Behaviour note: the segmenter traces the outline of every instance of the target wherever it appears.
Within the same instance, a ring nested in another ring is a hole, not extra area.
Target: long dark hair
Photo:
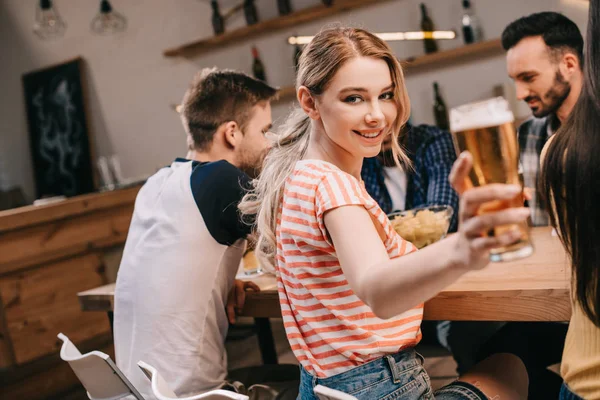
[[[571,258],[574,296],[586,315],[596,326],[600,327],[600,219],[600,127],[600,29],[600,0],[591,0],[590,4],[584,64],[584,81],[581,94],[569,118],[557,132],[553,141],[549,146],[542,170],[540,182],[540,191],[547,199],[551,223],[559,232],[559,236]]]

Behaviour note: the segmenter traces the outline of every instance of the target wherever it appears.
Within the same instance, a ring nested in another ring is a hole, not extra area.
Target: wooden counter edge
[[[142,186],[136,186],[134,187],[99,193],[92,193],[73,197],[63,201],[41,206],[26,206],[4,211],[0,211],[0,235],[10,231],[66,218],[91,212],[98,210],[134,203],[138,192]]]
[[[424,320],[485,321],[556,321],[565,322],[570,320],[571,308],[568,289],[548,289],[532,290],[527,289],[523,290],[492,290],[478,295],[471,291],[467,292],[460,291],[442,292],[425,304],[424,315]],[[281,318],[278,292],[273,290],[256,293],[247,293],[244,308],[241,315],[245,316],[271,318]]]
[[[494,290],[477,292],[473,291],[448,291],[442,292],[425,303],[424,314],[424,320],[480,321],[546,321],[565,322],[569,321],[571,313],[571,306],[569,298],[569,289],[563,288],[553,288],[551,289],[526,289]]]
[[[517,289],[513,290],[497,290],[483,291],[478,294],[471,291],[450,291],[442,292],[425,304],[424,320],[432,320],[507,321],[524,320],[522,316],[527,315],[527,321],[560,321],[565,322],[570,319],[571,306],[568,289]],[[279,296],[277,290],[268,290],[258,293],[247,292],[246,301],[241,315],[261,318],[281,318]],[[114,284],[77,294],[83,311],[112,311],[114,306]]]

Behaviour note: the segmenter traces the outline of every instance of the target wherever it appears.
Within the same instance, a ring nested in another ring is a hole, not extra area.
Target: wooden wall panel
[[[81,399],[88,399],[81,384],[67,362],[62,361],[57,353],[4,374],[0,373],[0,400],[13,400],[17,399],[36,400],[42,400],[62,398],[61,394],[82,388],[82,394]],[[103,336],[94,339],[78,347],[83,354],[93,350],[99,350],[109,355],[114,361],[114,348],[110,336]]]
[[[57,363],[47,370],[28,377],[26,381],[13,382],[4,387],[0,388],[0,400],[5,399],[7,400],[12,399],[42,400],[47,399],[54,395],[72,389],[80,383],[70,367],[67,363]]]
[[[0,235],[0,275],[52,260],[69,256],[99,248],[124,243],[132,216],[133,209],[132,205],[113,209],[105,210],[92,214],[85,215],[36,226]]]
[[[9,367],[15,363],[13,348],[11,343],[4,313],[4,307],[0,298],[0,369]]]
[[[34,400],[62,398],[62,394],[78,388],[80,384],[67,363],[62,362],[58,355],[60,343],[56,336],[58,332],[64,332],[84,352],[99,349],[110,353],[112,338],[106,312],[81,312],[76,293],[107,284],[102,253],[124,245],[139,187],[73,197],[62,202],[41,206],[30,206],[0,212],[0,399],[21,399]],[[113,264],[119,263],[115,255]]]
[[[78,292],[106,284],[100,256],[93,253],[36,268],[5,275],[0,278],[0,296],[5,309],[6,324],[17,364],[21,364],[58,351],[60,343],[56,336],[59,332],[65,333],[76,344],[99,335],[109,333],[110,328],[106,314],[81,311],[77,296]]]
[[[0,233],[3,233],[68,218],[72,218],[76,216],[129,205],[133,208],[134,201],[141,186],[135,186],[135,187],[99,193],[94,193],[72,197],[63,201],[46,205],[38,206],[28,206],[2,211],[0,211]]]

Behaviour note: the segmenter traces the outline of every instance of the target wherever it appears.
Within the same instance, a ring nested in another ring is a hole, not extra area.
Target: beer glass
[[[262,271],[260,264],[254,252],[255,251],[247,251],[242,260],[243,269],[244,275],[250,276],[260,274]]]
[[[520,181],[518,172],[519,162],[519,151],[516,132],[513,125],[514,117],[506,100],[501,97],[465,105],[450,110],[450,127],[457,155],[466,150],[473,155],[473,167],[469,175],[470,184],[474,186],[481,186],[493,183],[522,185]],[[524,223],[499,226],[485,233],[489,236],[496,236],[513,229],[521,230],[521,238],[509,245],[493,249],[490,256],[491,261],[509,261],[529,256],[534,252],[530,241],[528,225]],[[479,210],[480,214],[496,211],[511,207],[523,207],[524,200],[522,194],[510,201],[498,200],[489,202],[482,205]]]

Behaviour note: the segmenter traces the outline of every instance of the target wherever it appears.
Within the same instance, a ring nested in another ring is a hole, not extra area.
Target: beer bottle
[[[298,72],[299,64],[299,59],[301,55],[302,51],[302,49],[300,45],[296,43],[294,47],[294,64],[296,73]]]
[[[471,10],[470,0],[463,0],[462,5],[463,3],[464,13],[461,22],[463,34],[463,39],[465,44],[469,44],[474,43],[481,40],[481,32],[478,20]]]
[[[433,22],[429,16],[426,7],[424,3],[420,3],[421,13],[421,30],[425,32],[432,32],[435,30]],[[437,44],[434,39],[430,38],[426,38],[424,41],[424,45],[425,53],[429,54],[437,51],[438,49]]]
[[[257,23],[258,21],[258,15],[257,10],[254,3],[254,0],[244,0],[243,9],[244,9],[244,13],[247,24],[248,25],[252,25]]]
[[[289,14],[293,11],[291,5],[290,0],[277,0],[278,11],[281,16]]]
[[[211,2],[211,6],[213,11],[212,18],[212,22],[213,30],[216,36],[217,35],[222,34],[224,31],[225,23],[224,25],[224,20],[220,13],[219,8],[219,6],[217,0],[212,0]]]
[[[260,59],[259,54],[257,49],[254,45],[252,48],[252,53],[254,61],[253,62],[252,68],[253,76],[257,79],[266,82],[266,78],[264,66],[261,60]]]
[[[448,112],[444,101],[440,94],[439,89],[438,83],[434,81],[433,85],[434,91],[434,99],[433,110],[436,124],[439,128],[444,130],[448,130],[449,128]]]

